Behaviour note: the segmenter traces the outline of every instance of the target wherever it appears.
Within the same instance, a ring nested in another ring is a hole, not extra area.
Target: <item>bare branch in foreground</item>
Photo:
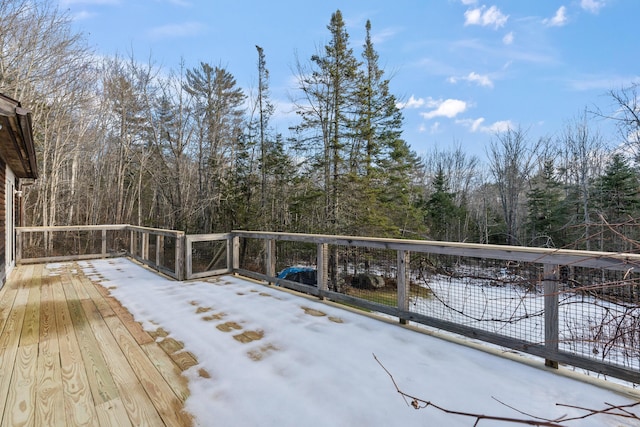
[[[555,404],[558,406],[586,411],[585,415],[573,417],[568,417],[565,415],[555,419],[549,419],[528,414],[522,411],[504,403],[494,397],[493,399],[505,406],[531,419],[525,419],[487,415],[451,410],[438,405],[430,401],[419,398],[406,393],[400,389],[393,376],[389,371],[380,361],[374,353],[373,356],[375,360],[389,376],[396,390],[403,398],[406,404],[416,409],[422,409],[431,407],[447,414],[463,416],[475,419],[474,427],[478,425],[483,420],[488,420],[500,422],[506,422],[536,426],[563,427],[564,424],[559,424],[584,419],[596,415],[607,415],[637,420],[640,420],[638,415],[627,410],[640,405],[640,402],[617,406],[606,403],[607,407],[599,410],[564,404]]]

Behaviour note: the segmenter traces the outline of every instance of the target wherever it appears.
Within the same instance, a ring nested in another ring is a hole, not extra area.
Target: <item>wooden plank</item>
[[[99,423],[92,398],[88,379],[85,371],[80,348],[75,335],[71,318],[66,302],[62,284],[58,283],[54,288],[54,301],[56,309],[56,319],[58,332],[64,403],[67,425],[82,426],[98,426]]]
[[[163,424],[162,420],[155,407],[147,395],[130,364],[110,330],[105,320],[97,309],[97,305],[89,301],[83,301],[83,307],[88,320],[107,362],[120,396],[120,402],[125,410],[132,424],[138,426],[154,426]],[[119,323],[119,318],[115,316],[110,316],[115,322]]]
[[[46,279],[46,283],[42,284],[41,289],[40,337],[37,373],[35,426],[56,426],[65,424],[64,403],[62,389],[62,377],[60,360],[53,291],[50,281]]]
[[[147,355],[148,355],[149,359],[160,373],[165,379],[177,397],[183,402],[189,397],[188,380],[181,374],[182,370],[175,362],[172,358],[171,358],[155,343],[151,343],[140,346]]]
[[[5,327],[16,297],[17,295],[16,283],[22,275],[22,271],[13,272],[13,275],[0,290],[0,334],[4,334]]]
[[[119,397],[96,406],[96,410],[101,426],[110,426],[125,427],[133,425],[128,416],[123,403]],[[149,425],[151,424],[138,424],[137,422],[136,426]]]
[[[25,306],[28,300],[29,292],[21,284],[24,278],[29,271],[33,271],[33,268],[22,270],[17,278],[11,278],[16,281],[10,284],[16,287],[16,294],[12,308],[7,318],[4,330],[0,338],[0,396],[2,400],[2,405],[0,405],[0,419],[5,426],[4,420],[7,416],[7,406],[4,400],[8,396],[15,362],[18,349],[18,345],[25,312]]]
[[[35,419],[36,393],[36,380],[38,348],[37,343],[32,343],[18,348],[11,385],[7,398],[6,407],[6,413],[3,419],[3,425],[14,426],[23,426],[34,425]]]
[[[192,425],[192,420],[190,416],[184,412],[182,402],[174,395],[172,390],[168,384],[148,358],[125,326],[114,317],[104,319],[138,378],[166,425],[187,426]]]
[[[80,349],[91,393],[96,406],[109,401],[118,397],[117,389],[106,363],[96,339],[90,327],[79,297],[76,292],[75,286],[66,286],[64,289],[71,318]],[[75,281],[73,277],[69,276],[65,278],[71,282]],[[87,301],[93,306],[92,301],[85,299],[81,302]]]
[[[82,275],[77,278],[85,289],[90,298],[96,306],[99,312],[101,317],[115,316],[116,315],[109,303],[104,296],[109,296],[108,290],[93,281],[84,275]],[[104,293],[100,291],[102,289]]]
[[[40,311],[40,289],[42,270],[42,265],[34,266],[30,269],[30,276],[23,280],[24,285],[28,284],[29,294],[20,341],[20,346],[26,346],[38,343],[39,339]]]
[[[142,327],[139,323],[135,321],[134,317],[130,314],[128,310],[123,307],[118,300],[110,296],[106,300],[109,304],[119,320],[128,330],[135,339],[138,344],[140,345],[154,342],[154,340]],[[96,285],[104,289],[102,285],[98,284]]]

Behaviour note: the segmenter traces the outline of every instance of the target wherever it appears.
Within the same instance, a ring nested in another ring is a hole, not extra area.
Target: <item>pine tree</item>
[[[464,217],[462,209],[455,204],[455,195],[449,191],[449,186],[443,170],[439,168],[432,182],[433,192],[425,204],[426,215],[425,219],[427,224],[429,236],[436,240],[457,240],[457,236],[454,233],[460,229],[460,222]]]
[[[565,243],[565,236],[564,227],[568,221],[567,210],[563,198],[562,184],[555,178],[555,166],[553,161],[549,159],[544,162],[540,171],[531,181],[531,189],[527,194],[527,205],[528,211],[526,227],[530,236],[530,246],[563,247]]]
[[[628,160],[621,153],[615,153],[607,165],[602,176],[596,179],[592,189],[597,208],[601,216],[601,250],[623,251],[631,248],[630,239],[638,240],[637,231],[631,225],[640,212],[640,194],[639,190],[640,182],[637,172],[631,167]]]
[[[299,84],[304,97],[304,103],[299,104],[302,123],[297,127],[299,147],[307,152],[303,155],[313,160],[307,172],[313,173],[315,169],[321,169],[322,175],[324,202],[321,230],[331,232],[345,231],[341,211],[344,201],[342,195],[343,177],[346,171],[345,148],[353,136],[354,120],[353,114],[354,106],[354,95],[357,83],[359,63],[349,45],[349,38],[341,12],[337,10],[332,16],[328,28],[331,34],[331,39],[322,52],[311,57],[311,70],[306,70],[299,64]],[[318,146],[322,147],[321,153],[315,150]]]
[[[198,228],[203,232],[212,232],[217,225],[214,220],[227,220],[230,218],[221,214],[221,202],[236,193],[228,181],[236,164],[237,147],[243,132],[243,112],[241,108],[245,98],[243,91],[238,87],[235,79],[231,73],[220,67],[213,67],[203,62],[200,66],[187,71],[184,89],[195,98],[195,108],[198,119],[198,156],[199,196],[203,205]],[[218,224],[221,229],[226,230],[228,224]]]
[[[415,228],[414,201],[412,195],[412,178],[415,174],[417,162],[415,155],[401,139],[403,117],[395,98],[389,89],[389,80],[384,78],[384,72],[378,65],[379,56],[374,48],[371,36],[371,23],[367,20],[362,67],[358,75],[356,98],[357,103],[353,137],[349,153],[349,170],[347,189],[351,203],[350,209],[351,227],[360,234],[369,235],[395,236],[407,227]]]

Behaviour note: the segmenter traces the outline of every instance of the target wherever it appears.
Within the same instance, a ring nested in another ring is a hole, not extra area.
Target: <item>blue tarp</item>
[[[277,277],[280,278],[284,279],[285,278],[289,275],[291,275],[302,272],[313,272],[315,269],[311,267],[288,267],[283,270],[279,273]]]
[[[315,268],[309,267],[288,267],[283,270],[278,274],[277,278],[293,281],[307,285],[316,286],[317,284],[317,273]]]

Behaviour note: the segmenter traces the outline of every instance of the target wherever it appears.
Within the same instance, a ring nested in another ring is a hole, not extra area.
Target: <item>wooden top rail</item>
[[[601,252],[561,249],[527,247],[469,243],[378,238],[347,236],[249,231],[233,230],[232,234],[236,236],[250,238],[305,242],[310,243],[365,247],[381,249],[400,250],[480,258],[503,259],[503,260],[574,266],[593,268],[602,268],[625,271],[640,268],[640,254]]]
[[[147,227],[127,225],[125,229],[136,231],[145,232],[172,237],[180,237],[185,235],[185,232],[181,231],[172,230]]]
[[[136,226],[124,224],[122,225],[86,225],[64,226],[55,226],[43,227],[39,226],[29,227],[16,227],[16,231],[21,232],[46,232],[81,231],[120,230],[130,230],[158,234],[166,236],[177,237],[183,236],[186,234],[182,231]]]
[[[75,226],[52,226],[44,227],[40,226],[24,227],[16,227],[16,231],[21,232],[34,232],[57,231],[89,231],[112,230],[124,230],[128,229],[129,225],[83,225],[81,226],[77,225]]]

